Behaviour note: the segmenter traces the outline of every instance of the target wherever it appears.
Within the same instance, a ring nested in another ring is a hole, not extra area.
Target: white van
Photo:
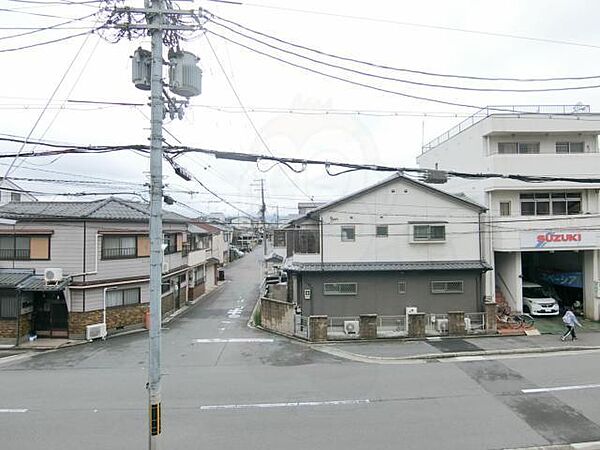
[[[523,306],[524,312],[537,316],[554,316],[559,315],[559,306],[557,301],[550,294],[547,290],[540,285],[532,282],[524,281],[523,284]]]

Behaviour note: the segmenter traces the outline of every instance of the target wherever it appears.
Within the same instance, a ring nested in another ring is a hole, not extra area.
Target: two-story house
[[[384,181],[312,210],[302,217],[294,221],[284,230],[275,230],[274,246],[280,249],[285,247],[287,258],[283,267],[288,274],[288,299],[301,307],[302,315],[324,314],[333,317],[354,317],[360,314],[404,315],[407,307],[417,307],[420,312],[443,313],[454,310],[477,312],[483,310],[483,286],[482,273],[489,268],[482,262],[480,232],[480,218],[485,208],[466,198],[451,195],[398,173]]]
[[[148,234],[149,210],[148,204],[112,198],[88,202],[32,202],[12,203],[0,207],[0,298],[0,338],[22,336],[33,330],[40,336],[67,336],[75,339],[85,336],[87,326],[104,323],[109,332],[143,325],[149,299],[149,264],[150,246]],[[162,293],[162,313],[166,314],[179,308],[199,293],[192,290],[203,281],[206,247],[201,243],[205,230],[190,230],[189,219],[164,210],[163,214],[164,252]]]
[[[553,286],[556,293],[567,306],[576,301],[582,302],[586,316],[600,320],[600,235],[598,231],[600,220],[600,185],[587,178],[597,178],[600,156],[598,145],[600,115],[590,113],[589,106],[573,105],[569,106],[516,106],[511,113],[508,107],[491,108],[479,112],[424,146],[418,161],[419,167],[473,173],[489,173],[572,178],[578,181],[538,181],[496,178],[471,179],[454,177],[440,187],[451,192],[462,192],[489,208],[484,227],[486,240],[484,250],[486,261],[495,268],[488,276],[486,295],[490,298],[502,295],[514,310],[528,310],[523,304],[523,281],[533,281]]]

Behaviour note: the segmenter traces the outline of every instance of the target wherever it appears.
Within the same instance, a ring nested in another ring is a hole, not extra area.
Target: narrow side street
[[[332,448],[422,449],[427,448],[471,449],[497,449],[600,440],[599,390],[595,374],[600,368],[597,355],[579,354],[496,361],[489,360],[443,364],[377,365],[351,361],[313,350],[310,346],[246,327],[256,298],[260,279],[259,250],[227,266],[226,283],[164,328],[162,353],[163,381],[163,446],[170,449],[197,449]],[[32,358],[0,366],[0,426],[3,431],[3,449],[138,449],[146,447],[146,394],[147,334],[139,333],[38,355]]]

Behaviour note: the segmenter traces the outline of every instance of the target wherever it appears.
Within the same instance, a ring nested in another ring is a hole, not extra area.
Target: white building
[[[361,314],[402,315],[410,305],[423,312],[444,313],[454,310],[473,312],[483,311],[483,274],[489,267],[482,262],[480,234],[480,218],[485,208],[470,200],[448,194],[433,187],[397,174],[377,184],[312,210],[302,217],[294,221],[284,230],[275,230],[274,246],[278,253],[287,255],[284,268],[289,274],[289,298],[300,306],[304,315],[325,314],[331,317],[347,317]]]
[[[526,280],[547,281],[567,305],[581,299],[587,317],[600,320],[600,292],[598,287],[600,260],[600,206],[599,185],[586,178],[597,178],[600,165],[598,138],[600,131],[600,114],[590,114],[589,107],[576,106],[514,107],[515,112],[497,111],[492,108],[481,111],[426,145],[417,160],[420,167],[469,173],[489,173],[576,178],[582,182],[556,181],[530,182],[513,179],[495,178],[473,179],[452,177],[442,188],[450,192],[462,192],[488,207],[484,252],[487,262],[496,269],[488,274],[486,295],[492,298],[500,291],[513,309],[522,310],[522,282]]]

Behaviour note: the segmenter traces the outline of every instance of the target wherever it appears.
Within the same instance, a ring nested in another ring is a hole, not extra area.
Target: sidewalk
[[[311,344],[312,348],[319,351],[343,358],[362,362],[383,363],[397,361],[432,360],[468,357],[502,355],[510,355],[539,353],[600,350],[600,333],[588,332],[578,332],[578,340],[562,342],[560,336],[554,335],[526,336],[498,336],[467,338],[431,338],[422,340],[406,341],[375,341]]]

